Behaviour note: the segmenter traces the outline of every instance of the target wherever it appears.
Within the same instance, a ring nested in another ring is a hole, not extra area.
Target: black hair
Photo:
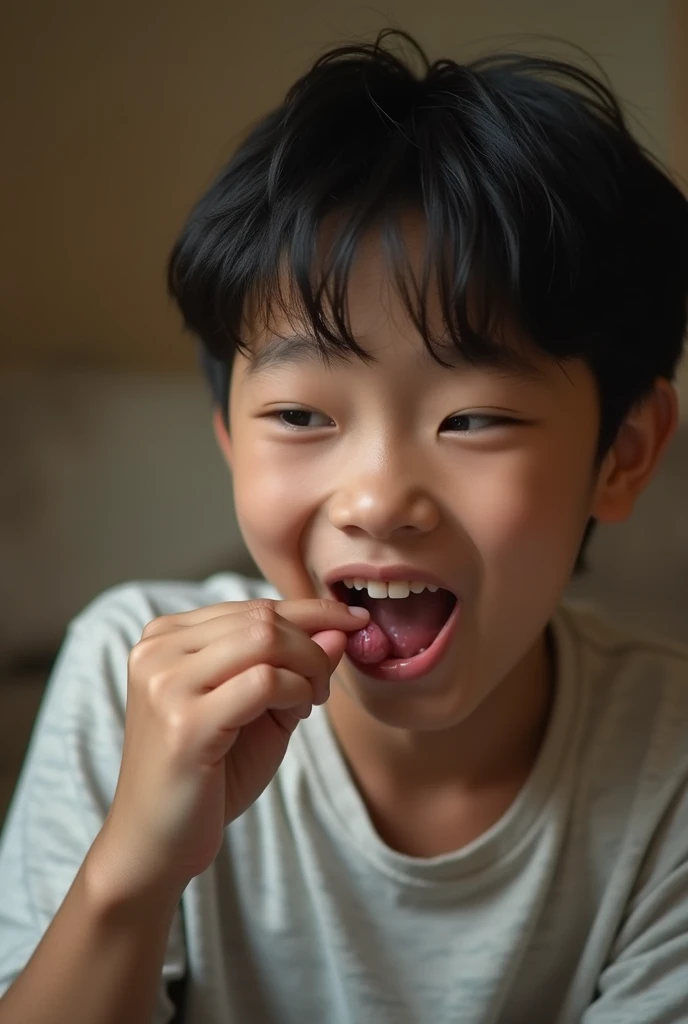
[[[519,54],[497,54],[462,64],[446,59],[430,62],[418,44],[404,33],[385,31],[374,43],[341,47],[324,54],[290,90],[282,104],[256,125],[191,214],[169,258],[168,285],[189,329],[201,339],[201,357],[216,400],[227,418],[229,381],[234,351],[247,349],[243,318],[248,299],[265,312],[274,302],[296,310],[325,354],[334,350],[368,358],[350,331],[346,303],[349,271],[361,238],[373,228],[380,229],[400,294],[425,343],[438,361],[447,338],[472,363],[493,363],[506,357],[502,326],[511,323],[553,359],[583,358],[597,381],[601,419],[598,459],[607,451],[628,411],[649,393],[657,377],[673,379],[682,350],[688,297],[688,202],[680,190],[633,137],[611,88],[589,72],[564,61]],[[402,240],[399,215],[409,209],[421,212],[427,227],[425,262],[419,280],[411,275]],[[314,258],[324,219],[337,213],[334,240],[319,264]],[[431,329],[428,301],[432,284],[440,290],[442,337]],[[410,45],[409,58],[388,45],[393,39]],[[284,267],[289,268],[289,295],[281,284]],[[413,53],[423,67],[414,71]]]

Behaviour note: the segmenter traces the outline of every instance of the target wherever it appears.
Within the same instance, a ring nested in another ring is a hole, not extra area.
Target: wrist
[[[85,896],[96,917],[109,920],[129,921],[158,920],[170,923],[181,899],[185,886],[180,880],[160,877],[141,869],[143,865],[130,863],[107,842],[107,837],[101,832],[94,842],[85,860],[82,873]]]

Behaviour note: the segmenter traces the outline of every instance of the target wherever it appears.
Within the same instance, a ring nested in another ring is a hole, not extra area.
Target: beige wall
[[[602,62],[639,122],[641,133],[663,157],[669,150],[668,57],[669,4],[655,0],[491,0],[380,0],[373,9],[342,0],[250,0],[144,0],[5,0],[0,48],[0,122],[4,125],[0,185],[5,205],[0,253],[1,362],[148,368],[190,366],[190,348],[164,295],[163,270],[167,250],[188,207],[231,150],[243,127],[279,99],[284,89],[322,47],[394,22],[416,34],[434,56],[470,53],[513,32],[553,33],[586,47]]]
[[[669,159],[679,175],[685,188],[688,189],[688,0],[671,0],[670,12],[672,29],[670,46],[669,111]]]

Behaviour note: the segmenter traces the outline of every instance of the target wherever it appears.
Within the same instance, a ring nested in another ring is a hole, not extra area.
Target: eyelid
[[[265,414],[265,418],[274,420],[282,427],[294,432],[299,432],[303,433],[334,425],[332,419],[326,414],[317,411],[306,407],[292,405],[271,410]],[[286,413],[303,413],[310,416],[320,416],[329,422],[312,425],[301,425],[289,424],[280,418]]]
[[[478,420],[487,421],[488,426],[516,425],[519,421],[513,417],[498,413],[478,412],[472,412],[468,411],[451,414],[443,419],[443,424],[455,419]],[[468,434],[479,432],[482,428],[461,431],[453,430],[448,432]]]
[[[336,425],[329,415],[307,407],[296,405],[288,405],[283,407],[271,409],[263,414],[263,418],[276,421],[279,426],[294,433],[306,433],[324,429]],[[440,431],[467,436],[479,434],[492,427],[507,426],[514,426],[524,422],[512,416],[497,412],[455,412],[445,418],[440,426]],[[308,416],[319,417],[329,422],[304,425],[287,423],[282,417],[288,413],[302,413]],[[476,420],[483,421],[483,425],[476,428],[461,430],[447,428],[443,429],[443,425],[454,419]]]

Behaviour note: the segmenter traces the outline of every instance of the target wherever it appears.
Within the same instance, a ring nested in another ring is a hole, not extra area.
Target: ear
[[[232,470],[232,446],[229,434],[223,418],[222,412],[217,406],[214,410],[212,420],[214,433],[219,447],[223,457],[229,469]]]
[[[668,380],[658,377],[649,396],[631,410],[622,424],[612,447],[605,457],[598,476],[591,513],[594,518],[603,523],[621,522],[630,515],[637,500],[654,475],[668,444],[676,430],[678,422],[678,402],[675,389]]]

